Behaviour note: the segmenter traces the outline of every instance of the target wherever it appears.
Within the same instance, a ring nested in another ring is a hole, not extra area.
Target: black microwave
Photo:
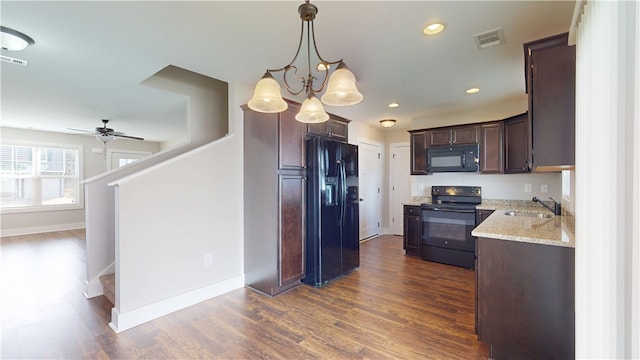
[[[479,148],[478,144],[471,144],[469,145],[459,145],[432,147],[427,149],[427,172],[431,173],[440,172],[477,172],[479,168]]]

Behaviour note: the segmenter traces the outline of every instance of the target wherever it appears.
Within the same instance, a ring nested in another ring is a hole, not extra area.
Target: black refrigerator
[[[306,220],[306,249],[305,276],[302,281],[319,288],[329,281],[350,272],[359,267],[359,206],[358,183],[358,150],[357,146],[328,139],[314,137],[306,139],[307,173]]]

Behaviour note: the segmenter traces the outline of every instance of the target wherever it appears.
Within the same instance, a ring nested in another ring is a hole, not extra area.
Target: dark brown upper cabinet
[[[299,122],[295,119],[295,115],[299,109],[297,105],[289,104],[289,108],[278,114],[278,133],[279,169],[283,170],[288,169],[304,169],[306,165],[305,148],[305,137],[307,129],[307,124]]]
[[[568,33],[554,36],[530,42],[524,44],[526,89],[528,94],[529,120],[532,143],[532,165],[535,171],[556,171],[566,168],[572,168],[575,163],[575,75],[576,53],[575,46],[568,46]]]
[[[427,132],[427,147],[440,146],[454,145],[471,144],[478,143],[478,127],[474,125],[475,126],[460,126],[432,129]]]
[[[480,148],[479,153],[480,157],[480,161],[479,165],[481,173],[504,173],[504,146],[503,142],[504,124],[501,120],[496,122],[482,124],[479,128],[480,130]]]
[[[410,162],[411,168],[410,175],[427,175],[427,158],[426,154],[427,142],[427,130],[419,130],[417,131],[410,131]]]
[[[530,136],[527,112],[504,120],[505,166],[504,173],[526,173],[530,171]]]
[[[327,122],[319,123],[308,124],[308,133],[314,135],[332,138],[346,143],[348,140],[348,125],[350,121],[335,115],[330,114],[330,118]]]

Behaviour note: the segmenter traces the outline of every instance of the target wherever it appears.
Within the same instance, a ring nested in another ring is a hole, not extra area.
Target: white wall
[[[116,220],[118,227],[116,250],[116,269],[118,285],[118,310],[121,315],[139,308],[226,280],[243,276],[242,210],[241,149],[241,136],[230,135],[224,138],[116,182],[118,202]],[[205,268],[204,261],[205,254],[212,254],[213,265]]]
[[[40,142],[46,142],[77,145],[82,145],[83,170],[80,181],[107,171],[107,164],[103,153],[93,153],[93,149],[105,150],[104,144],[96,140],[93,136],[69,134],[1,127],[1,138],[4,143],[7,139]],[[84,208],[75,210],[64,210],[18,213],[2,213],[1,231],[3,236],[51,231],[84,227],[85,219]],[[107,144],[107,148],[128,151],[144,151],[155,153],[160,150],[160,144],[155,142],[120,139]],[[80,191],[84,191],[82,185]]]
[[[226,119],[232,134],[114,182],[110,185],[115,188],[116,208],[116,306],[112,311],[112,328],[118,332],[226,292],[244,286],[243,198],[243,157],[242,130],[243,113],[240,107],[251,96],[251,89],[241,86],[229,86],[229,94],[216,94],[227,99],[229,112]],[[205,266],[204,257],[211,253],[212,266]]]
[[[115,263],[116,233],[117,225],[115,215],[117,208],[115,201],[114,189],[107,184],[173,158],[181,154],[226,135],[229,128],[229,90],[226,83],[176,67],[170,66],[163,69],[145,81],[145,85],[172,91],[185,98],[187,105],[187,123],[189,139],[180,146],[175,146],[129,165],[86,180],[85,185],[85,204],[87,255],[87,276],[86,297],[94,297],[102,294],[102,287],[99,281],[100,274],[113,272],[111,265]],[[162,177],[153,179],[153,185],[158,186],[166,182]],[[118,292],[118,282],[116,282],[116,295]],[[197,188],[190,188],[189,191],[197,191]],[[163,197],[159,192],[156,196]]]
[[[562,187],[562,173],[503,174],[450,173],[437,173],[432,175],[426,175],[412,176],[412,196],[430,196],[430,192],[431,186],[438,185],[482,186],[482,199],[525,200],[531,200],[534,195],[544,200],[553,197],[556,201],[561,201]],[[525,184],[532,184],[532,193],[525,192]],[[548,193],[542,193],[540,187],[545,183],[548,187]]]
[[[413,118],[411,124],[411,129],[418,129],[438,127],[491,121],[504,119],[516,115],[526,112],[528,108],[528,99],[523,85],[522,93],[513,95],[512,97],[493,103],[480,106],[471,106],[465,109],[458,110],[451,112],[432,114]],[[524,71],[522,75],[524,79]]]

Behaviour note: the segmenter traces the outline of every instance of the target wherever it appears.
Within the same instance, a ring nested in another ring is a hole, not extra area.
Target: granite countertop
[[[529,201],[485,201],[476,208],[482,210],[497,210],[472,231],[472,236],[532,243],[568,247],[575,247],[574,222],[574,216],[570,214],[560,216],[556,216],[548,210],[538,204],[534,204]],[[539,213],[550,215],[547,219],[528,215],[526,214]],[[506,210],[516,210],[517,216],[505,215]]]
[[[528,200],[503,200],[483,199],[482,203],[475,207],[479,210],[494,210],[496,211],[472,231],[472,236],[523,242],[568,247],[575,247],[574,222],[574,216],[564,211],[562,216],[555,216],[552,212],[540,205]],[[408,201],[402,205],[419,206],[423,203],[431,203],[431,197],[427,196],[415,197]],[[519,215],[513,216],[504,214],[509,210],[515,211]],[[539,213],[551,216],[546,218],[531,216]]]
[[[431,197],[429,196],[414,196],[410,201],[406,201],[402,203],[403,205],[414,206],[419,206],[423,203],[430,203],[431,201]]]

